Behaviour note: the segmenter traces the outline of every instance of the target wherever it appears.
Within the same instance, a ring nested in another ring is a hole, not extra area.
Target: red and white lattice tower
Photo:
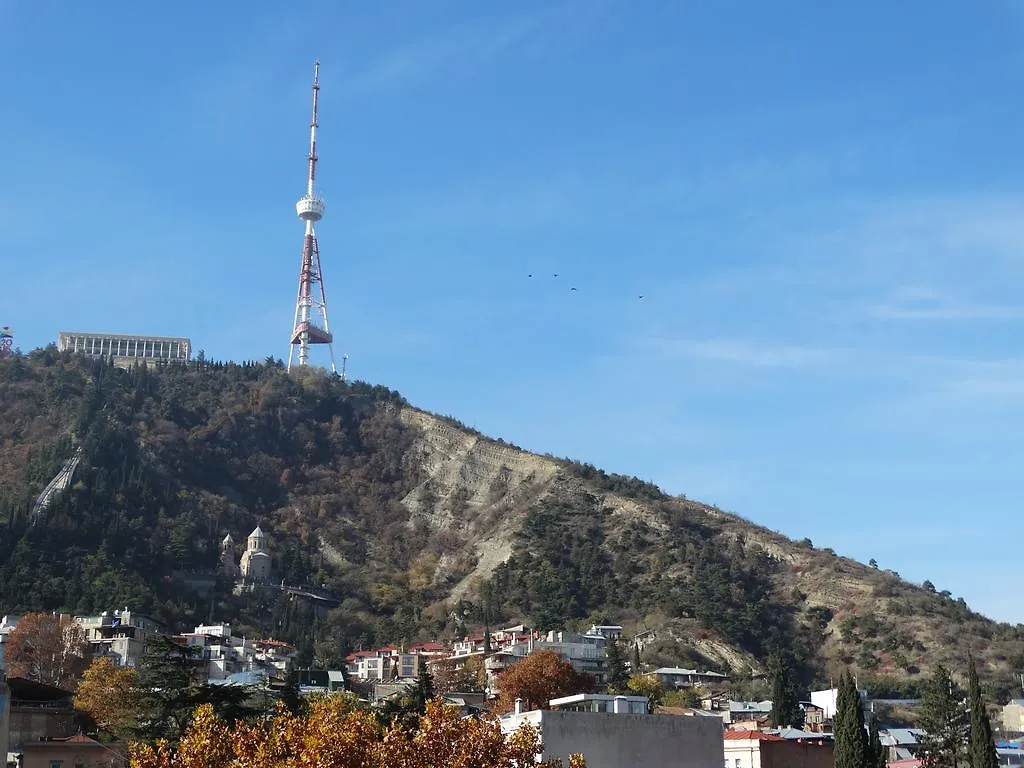
[[[327,345],[330,355],[332,372],[336,372],[332,343],[333,337],[329,329],[326,297],[314,224],[322,218],[325,207],[323,199],[314,192],[315,171],[317,162],[316,135],[318,124],[318,80],[319,60],[315,64],[312,92],[312,117],[310,127],[310,146],[308,158],[308,173],[306,194],[296,203],[297,216],[305,222],[305,230],[298,290],[288,364],[288,371],[292,366],[293,355],[298,347],[298,366],[308,365],[310,345],[319,344]]]

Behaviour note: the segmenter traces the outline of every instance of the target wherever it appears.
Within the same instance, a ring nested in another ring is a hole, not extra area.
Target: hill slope
[[[84,613],[128,605],[178,627],[210,618],[231,620],[247,631],[285,635],[326,664],[356,646],[453,634],[481,624],[486,603],[494,623],[523,620],[546,628],[607,617],[635,630],[656,629],[657,640],[644,651],[650,660],[759,671],[771,655],[787,657],[810,677],[825,680],[843,663],[866,675],[885,675],[894,689],[934,662],[960,667],[969,647],[983,662],[989,681],[1005,694],[1024,665],[1024,634],[1019,628],[996,624],[971,612],[963,602],[902,582],[897,576],[788,539],[727,513],[588,466],[530,454],[409,406],[396,392],[305,372],[288,376],[277,365],[196,364],[192,368],[122,371],[45,350],[0,365],[0,610],[63,609]],[[258,523],[269,533],[278,578],[292,585],[312,584],[330,590],[341,603],[325,615],[273,588],[236,595],[222,578],[210,594],[198,595],[188,574],[215,568],[224,534],[241,540]],[[82,456],[71,486],[32,524],[31,503],[78,446]]]

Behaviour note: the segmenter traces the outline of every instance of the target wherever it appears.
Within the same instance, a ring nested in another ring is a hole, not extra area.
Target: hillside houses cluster
[[[700,693],[700,704],[689,707],[667,706],[654,708],[646,696],[580,693],[551,700],[544,710],[526,710],[518,700],[514,710],[497,719],[503,731],[510,734],[526,722],[541,730],[545,759],[583,750],[591,768],[683,765],[704,768],[833,768],[832,722],[836,711],[836,690],[813,691],[803,703],[804,725],[800,728],[773,728],[769,726],[772,702],[731,699],[727,675],[717,671],[666,667],[646,671],[667,690],[692,689]],[[449,704],[460,707],[466,716],[486,716],[487,700],[496,692],[502,671],[535,652],[548,649],[597,681],[597,691],[604,689],[610,643],[622,640],[622,626],[594,625],[582,633],[565,630],[542,632],[520,625],[468,637],[449,644],[430,642],[388,646],[351,653],[343,670],[297,670],[300,693],[357,690],[372,703],[403,693],[424,672],[439,662],[457,668],[475,659],[486,674],[484,689],[445,694]],[[35,759],[52,761],[59,754],[88,754],[93,743],[80,732],[69,692],[25,680],[0,678],[0,748],[22,756],[29,767]],[[266,685],[295,669],[296,649],[284,641],[235,635],[229,623],[198,625],[191,631],[169,636],[177,643],[200,649],[202,679],[213,684]],[[155,619],[124,609],[76,618],[95,654],[107,656],[126,666],[139,666],[149,640],[165,631]],[[923,732],[912,728],[882,728],[881,738],[891,768],[917,768],[916,750]],[[1024,702],[1023,698],[1004,707],[1003,724],[1007,730],[1024,731]],[[1024,752],[1016,741],[999,744],[1000,765],[1024,766]],[[0,663],[3,667],[3,639],[17,623],[15,616],[0,619]],[[869,712],[876,703],[861,691],[862,706]]]

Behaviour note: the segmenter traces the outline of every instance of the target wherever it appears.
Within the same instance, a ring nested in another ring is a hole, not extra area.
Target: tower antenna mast
[[[305,223],[302,257],[288,364],[288,370],[291,370],[294,353],[298,347],[298,366],[307,366],[309,359],[309,346],[316,344],[327,345],[330,355],[332,373],[337,373],[333,352],[333,336],[329,328],[326,295],[323,280],[317,239],[314,224],[323,218],[325,207],[323,199],[314,190],[317,157],[316,136],[318,125],[319,59],[315,63],[312,90],[312,116],[310,126],[310,143],[306,194],[296,203],[296,213]]]

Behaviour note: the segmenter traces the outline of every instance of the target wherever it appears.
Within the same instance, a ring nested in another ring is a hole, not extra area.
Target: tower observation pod
[[[291,369],[297,347],[297,364],[305,367],[309,362],[309,350],[311,345],[326,345],[330,355],[331,371],[337,373],[333,352],[333,336],[329,328],[326,298],[317,239],[314,224],[323,218],[325,208],[324,201],[314,190],[317,157],[316,136],[318,125],[318,80],[319,60],[315,64],[312,91],[312,117],[310,125],[310,143],[306,192],[296,204],[296,213],[305,226],[299,281],[287,369]]]

